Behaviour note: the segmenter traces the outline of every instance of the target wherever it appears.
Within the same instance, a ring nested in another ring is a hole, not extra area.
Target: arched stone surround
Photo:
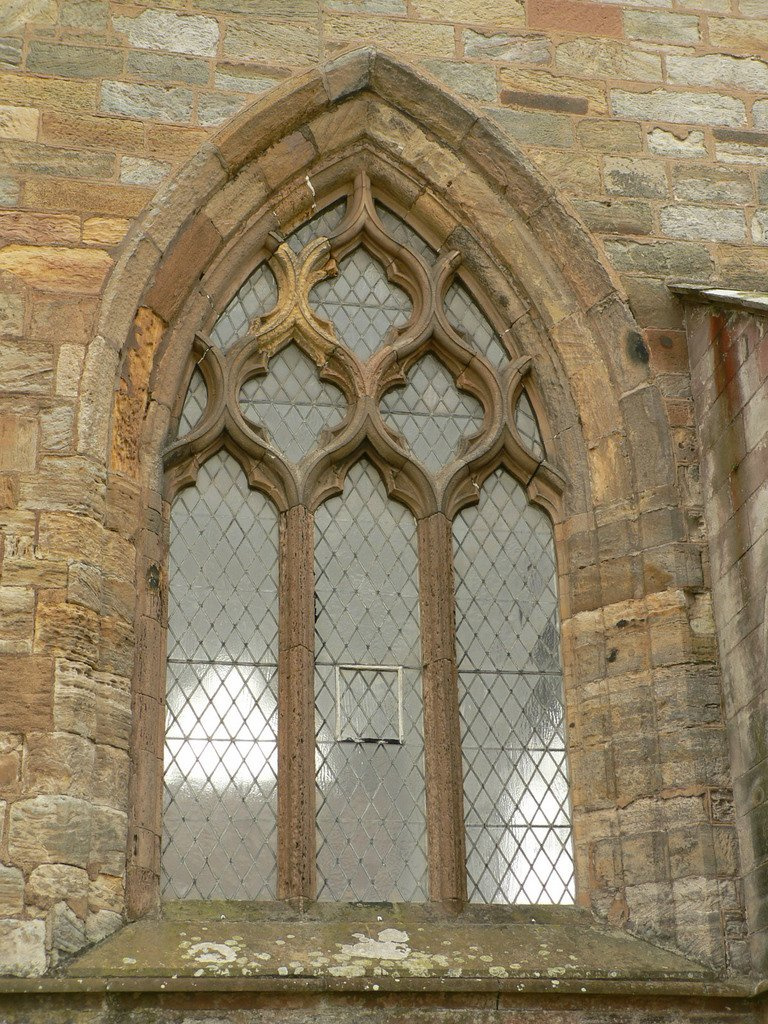
[[[124,629],[133,656],[132,768],[125,906],[130,917],[149,912],[157,902],[164,680],[164,552],[168,513],[162,490],[162,452],[176,398],[189,375],[194,332],[207,329],[268,245],[270,234],[307,218],[313,201],[306,177],[320,197],[330,197],[361,167],[401,216],[412,219],[434,244],[461,251],[464,272],[519,355],[532,357],[532,393],[553,460],[567,480],[557,531],[579,903],[614,922],[722,967],[728,963],[726,933],[736,934],[741,912],[732,826],[727,811],[730,785],[720,711],[703,725],[695,716],[699,677],[713,675],[715,656],[708,596],[684,538],[670,432],[659,393],[649,381],[645,342],[595,245],[553,190],[492,123],[426,78],[371,49],[345,55],[268,93],[225,128],[157,196],[130,234],[104,292],[99,328],[87,352],[79,417],[78,455],[99,473],[107,466],[106,523],[126,556],[136,549],[136,619]]]

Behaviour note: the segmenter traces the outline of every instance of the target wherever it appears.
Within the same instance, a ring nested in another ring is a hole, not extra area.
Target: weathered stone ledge
[[[748,291],[733,289],[710,287],[681,282],[670,284],[669,287],[672,293],[687,301],[702,302],[743,309],[768,314],[768,292]]]

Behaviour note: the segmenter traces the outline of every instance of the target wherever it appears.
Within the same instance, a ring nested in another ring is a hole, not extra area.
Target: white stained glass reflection
[[[276,899],[277,641],[278,525],[276,509],[261,493],[249,489],[240,466],[223,451],[209,459],[200,470],[196,486],[183,490],[172,510],[169,561],[169,616],[162,870],[161,890],[166,899]]]
[[[382,418],[392,430],[403,436],[414,455],[430,472],[437,473],[454,458],[460,441],[477,433],[483,424],[483,407],[474,397],[458,389],[450,373],[436,357],[429,352],[409,370],[407,385],[388,392],[381,401]]]
[[[446,314],[450,323],[459,329],[466,339],[467,344],[481,353],[496,367],[503,367],[510,359],[496,332],[469,292],[459,281],[455,280],[447,290],[444,302]]]
[[[564,734],[554,542],[551,524],[542,510],[528,503],[523,489],[504,470],[498,470],[484,484],[478,504],[461,512],[454,522],[457,648],[465,790],[468,887],[471,901],[485,903],[569,903],[573,901],[573,861]]]
[[[338,339],[361,359],[366,360],[379,348],[390,328],[407,322],[412,308],[410,300],[403,290],[388,280],[383,267],[362,246],[340,261],[337,277],[320,282],[311,292],[310,300],[320,315],[333,323]]]
[[[177,437],[181,438],[191,431],[197,424],[205,411],[207,400],[207,388],[202,373],[195,367],[188,387],[178,425]]]
[[[295,343],[291,343],[271,359],[266,376],[251,379],[240,390],[240,406],[246,418],[266,428],[275,445],[293,462],[297,462],[313,448],[321,431],[340,423],[346,411],[346,400],[338,388],[320,379],[317,368]]]
[[[329,499],[316,513],[316,647],[318,894],[320,900],[404,901],[417,902],[427,900],[426,827],[416,524],[410,512],[389,499],[375,468],[363,460],[349,471],[343,495]],[[364,737],[360,732],[393,730],[366,703],[365,689],[391,695],[383,710],[387,718],[394,716],[392,683],[395,666],[401,675],[401,741],[388,743],[389,735]],[[362,706],[355,715],[348,706],[338,709],[339,689],[336,673],[340,667],[349,687],[357,688]],[[377,739],[382,742],[339,742],[339,723],[344,716],[362,739]]]
[[[318,237],[329,237],[333,235],[344,217],[346,210],[346,199],[342,198],[324,209],[291,233],[285,240],[293,251],[297,253],[312,240]]]
[[[526,392],[521,391],[515,410],[515,425],[523,445],[540,461],[545,458],[545,451],[538,423],[533,409]]]
[[[256,317],[263,317],[273,309],[277,301],[277,286],[273,275],[266,263],[262,263],[253,272],[240,288],[217,320],[210,334],[211,341],[219,348],[226,350],[246,335],[251,321]]]

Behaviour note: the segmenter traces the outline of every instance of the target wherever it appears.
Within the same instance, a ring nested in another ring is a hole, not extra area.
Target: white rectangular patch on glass
[[[403,673],[402,666],[346,664],[336,666],[336,740],[350,742],[403,743],[403,714],[402,709]]]

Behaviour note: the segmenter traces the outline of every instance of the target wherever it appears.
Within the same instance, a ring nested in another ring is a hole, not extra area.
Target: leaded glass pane
[[[521,391],[515,410],[515,425],[523,444],[537,459],[541,460],[545,458],[545,451],[538,423],[529,399],[525,391]]]
[[[177,436],[182,437],[191,431],[199,421],[205,410],[207,402],[207,388],[202,373],[196,367],[191,377],[179,420]]]
[[[338,276],[321,282],[312,290],[311,300],[319,314],[333,323],[339,340],[365,361],[380,347],[388,330],[392,327],[406,323],[411,313],[411,303],[405,292],[388,280],[382,266],[363,248],[359,247],[340,262]]]
[[[463,333],[469,345],[481,353],[495,366],[502,367],[508,362],[509,357],[494,329],[468,291],[459,281],[455,280],[445,294],[445,310],[449,321]]]
[[[426,831],[416,524],[410,512],[390,500],[375,469],[364,460],[350,470],[343,495],[329,499],[316,513],[316,645],[318,898],[322,900],[363,900],[424,901],[427,897]],[[349,704],[349,689],[359,694],[359,710],[353,714]],[[392,742],[395,715],[399,717],[402,739]],[[358,742],[345,739],[345,730],[358,729]],[[395,679],[398,672],[402,676],[397,695]]]
[[[339,389],[321,380],[315,364],[292,342],[270,360],[267,375],[248,381],[240,390],[240,406],[246,418],[266,428],[275,444],[291,461],[297,462],[311,450],[322,430],[335,425],[343,419],[346,409],[346,400]]]
[[[290,234],[286,240],[291,249],[297,253],[306,245],[315,238],[320,236],[329,237],[336,231],[346,212],[346,199],[340,199],[317,214]]]
[[[404,437],[415,457],[432,473],[436,473],[453,459],[460,441],[478,432],[483,424],[483,406],[472,396],[458,389],[446,367],[429,352],[410,369],[406,386],[388,392],[381,401],[382,416],[389,427]]]
[[[429,264],[433,264],[437,256],[436,252],[420,235],[393,212],[377,201],[375,207],[380,220],[391,237],[404,246],[419,254]]]
[[[277,301],[277,290],[274,276],[265,263],[261,263],[249,277],[234,296],[216,322],[210,334],[211,341],[218,347],[225,350],[246,335],[251,320],[265,315],[273,309]]]
[[[551,523],[541,509],[528,503],[524,491],[505,471],[499,470],[484,483],[478,504],[459,513],[454,523],[457,649],[465,787],[468,887],[471,901],[487,903],[536,902],[567,903],[573,901],[573,868],[563,716],[555,553]]]
[[[200,470],[196,486],[182,491],[172,510],[169,558],[169,608],[162,887],[165,898],[214,899],[275,899],[276,893],[277,647],[278,523],[275,508],[261,493],[249,490],[242,469],[223,451],[212,457]]]

